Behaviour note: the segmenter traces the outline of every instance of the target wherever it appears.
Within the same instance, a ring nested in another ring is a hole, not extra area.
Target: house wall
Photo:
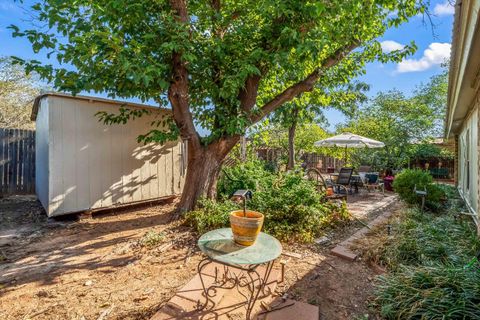
[[[458,137],[458,160],[457,164],[458,174],[458,188],[463,197],[470,207],[475,213],[478,212],[479,171],[479,161],[478,146],[479,142],[478,137],[478,107],[477,105],[464,121],[463,126]]]
[[[39,200],[46,209],[49,203],[48,199],[49,185],[48,174],[49,170],[48,163],[49,147],[48,143],[49,127],[49,121],[48,98],[41,101],[37,115],[36,123],[35,146],[36,153],[35,158],[35,190]]]
[[[151,121],[159,119],[168,112],[164,110],[152,111],[152,114],[128,121],[126,125],[103,125],[95,114],[100,111],[115,112],[121,106],[110,103],[54,96],[48,96],[49,112],[49,197],[48,212],[50,216],[93,209],[105,208],[117,205],[149,200],[181,193],[184,181],[184,176],[181,171],[181,143],[174,142],[161,145],[152,143],[145,145],[136,142],[138,135],[147,133],[151,127]]]

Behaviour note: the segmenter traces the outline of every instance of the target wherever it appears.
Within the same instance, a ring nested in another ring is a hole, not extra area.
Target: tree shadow
[[[116,268],[126,266],[142,258],[139,252],[142,248],[136,247],[138,241],[149,229],[162,230],[167,230],[173,239],[189,229],[181,224],[171,224],[172,217],[170,213],[173,208],[171,204],[166,207],[143,205],[144,213],[138,207],[134,208],[112,209],[96,214],[90,219],[78,222],[65,220],[58,222],[53,222],[53,226],[46,222],[34,227],[40,234],[37,238],[28,233],[13,243],[0,247],[1,251],[5,253],[7,261],[0,262],[0,283],[4,287],[2,291],[6,292],[13,290],[19,286],[34,282],[40,285],[48,285],[57,283],[60,276],[72,274],[84,270],[91,270],[105,274],[114,273]],[[164,261],[163,264],[177,263],[178,260]],[[171,203],[172,199],[167,199],[164,204]]]
[[[176,141],[168,141],[162,145],[156,144],[152,144],[152,143],[140,146],[135,148],[132,153],[133,157],[142,161],[147,161],[151,163],[157,163],[161,157],[167,155],[171,153],[171,149],[172,149],[179,143]]]

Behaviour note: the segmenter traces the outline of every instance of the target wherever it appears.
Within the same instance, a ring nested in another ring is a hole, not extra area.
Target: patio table
[[[199,309],[204,309],[210,304],[216,306],[211,298],[215,296],[216,290],[218,288],[232,289],[236,287],[239,292],[241,288],[247,288],[250,294],[245,296],[247,304],[246,319],[249,320],[254,306],[261,293],[265,295],[265,288],[274,264],[275,259],[279,257],[282,252],[282,247],[279,241],[275,238],[262,232],[258,236],[255,242],[252,246],[242,246],[234,242],[232,232],[230,228],[224,228],[211,231],[202,235],[198,241],[198,246],[202,252],[206,255],[206,258],[200,261],[198,265],[198,271],[205,298],[205,303],[199,306]],[[215,281],[211,286],[207,287],[203,278],[202,271],[206,266],[214,262],[218,263],[224,266],[221,277],[215,269]],[[265,270],[262,275],[257,269],[261,265],[265,265]],[[236,273],[231,271],[230,268],[242,272]]]

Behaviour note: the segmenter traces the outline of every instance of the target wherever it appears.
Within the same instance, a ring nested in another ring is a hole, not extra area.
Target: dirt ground
[[[99,214],[90,219],[57,221],[47,218],[34,198],[25,196],[0,199],[0,319],[148,319],[164,304],[196,273],[196,265],[202,257],[196,248],[196,235],[179,221],[172,221],[173,203]],[[377,319],[368,308],[368,301],[373,288],[372,280],[377,273],[361,261],[351,263],[327,254],[330,248],[337,242],[351,234],[363,225],[356,223],[330,234],[331,242],[325,245],[284,245],[284,250],[302,254],[302,259],[286,257],[286,281],[278,287],[280,294],[286,293],[289,297],[320,306],[321,319]],[[153,230],[162,236],[152,245],[144,242],[146,233]]]

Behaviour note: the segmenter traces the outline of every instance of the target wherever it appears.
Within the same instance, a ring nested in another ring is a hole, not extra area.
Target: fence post
[[[6,165],[6,161],[5,159],[4,152],[6,148],[4,147],[5,135],[5,129],[1,128],[0,129],[0,195],[1,197],[4,193],[4,180],[5,176],[4,173],[4,169]]]

